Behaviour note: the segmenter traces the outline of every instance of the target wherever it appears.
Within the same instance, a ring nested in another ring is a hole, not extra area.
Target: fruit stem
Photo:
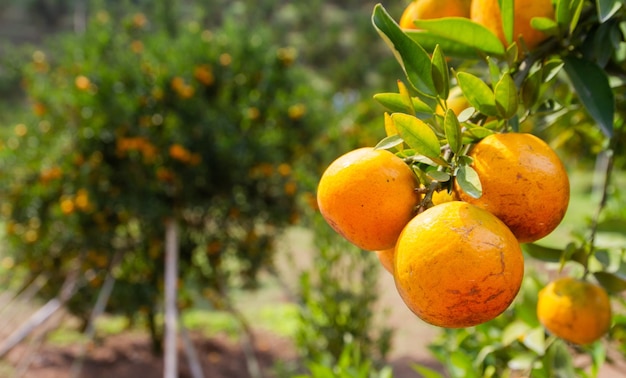
[[[611,180],[614,162],[614,148],[617,142],[617,137],[614,135],[611,139],[608,147],[598,155],[597,161],[600,165],[599,168],[603,168],[601,172],[602,175],[601,180],[602,180],[601,184],[600,199],[590,226],[589,247],[587,255],[587,262],[595,252],[595,243],[601,215],[606,205],[608,197],[608,191]],[[588,263],[586,263],[583,275],[583,280],[588,275]]]

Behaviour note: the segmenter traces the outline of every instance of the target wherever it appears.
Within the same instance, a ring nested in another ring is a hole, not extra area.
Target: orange
[[[375,251],[380,262],[383,267],[389,272],[393,274],[393,268],[395,251],[395,247],[393,247],[388,249],[379,251]]]
[[[563,277],[551,282],[538,293],[537,314],[540,321],[549,332],[570,342],[582,345],[589,344],[601,338],[609,330],[611,323],[611,306],[609,296],[603,288],[590,282],[567,277]]]
[[[482,187],[482,196],[476,199],[463,192],[455,181],[455,189],[460,200],[474,204],[494,214],[508,226],[521,243],[536,241],[552,232],[562,220],[568,207],[570,191],[567,173],[561,161],[554,151],[542,140],[532,134],[518,133],[491,134],[478,142],[468,154],[473,160],[472,166],[479,176]]]
[[[516,0],[514,6],[514,22],[513,31],[514,41],[518,43],[523,40],[525,46],[530,50],[532,50],[549,36],[535,29],[531,25],[531,19],[535,17],[542,17],[554,19],[555,15],[553,6],[551,0]],[[501,13],[498,0],[473,0],[471,6],[470,15],[470,19],[484,26],[495,34],[502,42],[506,46],[508,46],[503,29],[501,17]]]
[[[414,215],[421,197],[416,191],[419,183],[412,169],[400,158],[388,151],[366,147],[354,150],[343,155],[329,165],[323,174],[318,185],[317,199],[321,214],[332,228],[352,243],[365,250],[381,250],[392,248],[403,228]]]
[[[394,276],[397,289],[408,308],[424,321],[437,326],[451,328],[469,327],[491,320],[506,310],[519,291],[524,271],[524,262],[521,248],[515,237],[502,221],[490,213],[470,204],[459,201],[451,201],[432,207],[413,218],[407,225],[398,239],[395,254]]]
[[[416,29],[416,27],[413,23],[414,20],[423,19],[435,19],[445,17],[462,17],[469,18],[470,14],[470,0],[414,0],[406,7],[400,19],[399,26],[406,29]]]

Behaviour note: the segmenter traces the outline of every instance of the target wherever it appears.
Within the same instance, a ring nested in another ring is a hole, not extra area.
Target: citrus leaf
[[[412,369],[416,371],[418,373],[424,378],[444,378],[444,376],[435,370],[434,370],[423,365],[419,365],[416,364],[412,365]]]
[[[504,47],[499,39],[488,29],[481,25],[466,18],[458,17],[443,17],[438,19],[418,20],[414,21],[415,25],[420,29],[430,32],[433,35],[441,37],[445,40],[451,41],[466,46],[475,51],[481,52],[485,55],[503,56],[506,53]],[[419,32],[407,33],[413,38],[419,38]],[[443,42],[442,46],[449,55],[451,53]]]
[[[432,79],[436,90],[439,97],[444,99],[448,98],[449,92],[449,78],[448,67],[445,56],[439,45],[437,45],[432,55],[431,61]]]
[[[543,246],[533,243],[522,244],[522,249],[530,256],[538,260],[546,262],[552,262],[557,263],[561,261],[561,256],[563,252],[561,249],[551,248]]]
[[[460,124],[455,114],[451,109],[447,109],[444,118],[444,129],[446,138],[451,149],[455,154],[459,153],[463,147],[461,133],[462,133]]]
[[[600,284],[604,288],[610,293],[618,293],[626,290],[626,280],[623,279],[612,273],[603,271],[593,272],[595,278]]]
[[[391,116],[400,135],[408,146],[416,151],[416,153],[426,156],[434,161],[441,160],[440,155],[440,148],[439,141],[434,131],[427,124],[415,117],[401,113],[394,113]]]
[[[558,35],[558,25],[556,21],[550,18],[544,17],[533,17],[530,23],[532,28],[543,32],[549,35]]]
[[[393,112],[399,112],[409,114],[413,114],[419,118],[430,118],[435,111],[427,104],[416,97],[411,97],[412,109],[407,105],[404,96],[398,93],[378,93],[373,96],[374,99],[390,111]]]
[[[489,116],[497,116],[498,112],[496,108],[495,100],[493,91],[489,87],[483,80],[471,74],[464,72],[458,72],[457,77],[458,83],[462,90],[463,94],[471,105],[476,108],[480,112]]]
[[[391,137],[389,136],[397,135],[398,133],[397,129],[389,113],[385,112],[384,115],[384,126],[386,134],[386,136]]]
[[[545,357],[548,359],[547,365],[551,367],[551,377],[574,377],[576,374],[573,363],[573,359],[567,346],[562,340],[556,340],[550,347]]]
[[[540,89],[542,82],[542,72],[539,70],[537,70],[528,75],[524,81],[523,81],[520,93],[522,102],[526,108],[530,109],[536,104],[540,96]]]
[[[445,182],[449,181],[451,177],[448,173],[434,169],[429,170],[425,173],[432,179],[439,182]]]
[[[403,139],[398,135],[392,135],[382,139],[374,148],[376,150],[388,150],[402,144],[403,143]]]
[[[514,81],[509,74],[504,74],[496,84],[494,91],[496,107],[502,118],[508,119],[512,117],[517,113],[518,99],[517,89]]]
[[[505,347],[520,339],[531,330],[531,326],[520,320],[515,320],[505,327],[502,333],[501,341]]]
[[[408,80],[415,90],[427,96],[433,97],[436,93],[433,82],[432,81],[430,56],[420,45],[410,38],[402,31],[398,25],[390,16],[381,4],[377,4],[374,8],[372,18],[372,22],[375,28],[381,37],[391,49],[403,69]]]
[[[569,31],[569,33],[572,33],[578,23],[579,18],[582,11],[584,0],[558,0],[556,6],[556,21],[560,27]]]
[[[480,198],[482,195],[482,186],[480,180],[476,171],[472,167],[465,165],[461,165],[458,170],[456,178],[457,182],[463,191],[473,198]]]
[[[463,144],[467,144],[477,142],[494,133],[493,131],[484,127],[473,125],[468,123],[465,130],[463,134],[463,141],[462,139]]]
[[[499,0],[500,5],[501,21],[505,38],[508,44],[512,43],[514,39],[514,0]]]
[[[572,56],[564,57],[564,68],[580,100],[606,137],[610,138],[613,133],[613,123],[615,107],[615,102],[613,93],[606,73],[594,63],[585,59]]]
[[[623,0],[596,0],[596,7],[598,12],[598,16],[601,23],[603,23],[608,20],[619,10],[622,5]]]
[[[525,346],[536,353],[541,356],[545,354],[546,347],[545,332],[542,326],[540,326],[531,330],[531,331],[524,335],[522,342]]]

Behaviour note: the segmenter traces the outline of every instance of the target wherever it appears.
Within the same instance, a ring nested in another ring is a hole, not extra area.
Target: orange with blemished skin
[[[417,178],[409,166],[400,158],[388,151],[365,147],[346,153],[330,164],[323,174],[318,185],[317,198],[320,212],[331,227],[352,243],[360,248],[371,251],[388,249],[394,246],[401,231],[414,215],[421,197],[415,190],[419,185]]]
[[[491,320],[506,310],[519,291],[524,271],[524,261],[520,246],[515,237],[503,222],[490,213],[470,204],[458,200],[434,206],[418,215],[409,222],[398,239],[395,252],[394,276],[397,289],[405,304],[421,319],[433,325],[449,328],[469,327]]]
[[[482,196],[477,199],[468,195],[455,183],[455,190],[460,200],[471,203],[492,213],[502,220],[511,230],[521,243],[532,242],[540,239],[552,232],[560,223],[564,216],[569,203],[570,189],[568,175],[561,161],[554,151],[542,140],[532,134],[518,133],[492,134],[476,144],[469,154],[473,161],[472,166],[478,175],[482,186]]]
[[[563,277],[551,282],[538,293],[537,312],[538,318],[545,328],[553,334],[575,344],[584,345],[590,344],[599,339],[608,332],[611,324],[611,306],[609,297],[603,288],[590,282],[575,279],[571,277]]]
[[[410,29],[417,29],[413,22],[415,20],[420,20],[435,19],[445,17],[462,17],[469,18],[470,14],[470,0],[415,0],[408,4],[400,18],[399,25],[401,28]]]

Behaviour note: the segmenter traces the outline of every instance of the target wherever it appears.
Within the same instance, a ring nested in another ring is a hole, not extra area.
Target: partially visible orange
[[[437,326],[451,328],[469,327],[491,320],[506,310],[519,291],[524,271],[524,261],[520,246],[515,237],[503,222],[490,213],[466,202],[452,201],[432,207],[413,218],[407,225],[400,236],[395,251],[394,276],[397,289],[408,308],[424,321]]]
[[[385,250],[375,251],[379,260],[381,264],[389,273],[393,274],[393,268],[395,252],[395,247],[390,248]]]
[[[415,20],[435,19],[445,17],[462,17],[469,18],[470,14],[470,0],[414,0],[406,7],[399,21],[399,27],[407,29],[417,29],[413,22]]]
[[[470,196],[462,190],[456,182],[454,187],[460,200],[471,203],[492,213],[502,220],[522,243],[535,241],[551,233],[561,222],[569,205],[570,189],[568,175],[561,161],[554,151],[542,140],[532,134],[518,133],[491,134],[476,144],[468,155],[473,159],[472,166],[479,176],[482,187],[482,196],[477,199]]]
[[[514,6],[514,17],[513,36],[514,42],[520,43],[521,38],[529,50],[532,50],[543,41],[549,37],[546,34],[533,28],[530,23],[533,17],[542,17],[554,19],[555,15],[553,6],[551,0],[516,0]],[[498,0],[473,0],[471,6],[470,19],[484,26],[495,34],[502,42],[506,46],[508,46],[504,33],[501,16],[501,12]]]
[[[400,158],[388,151],[365,147],[346,153],[330,164],[321,177],[318,187],[317,198],[320,212],[331,227],[355,245],[366,250],[385,250],[394,246],[399,235],[404,227],[414,215],[421,197],[416,191],[419,185],[417,178],[411,168]]]
[[[571,277],[563,277],[551,282],[538,293],[537,316],[546,329],[555,335],[573,343],[583,345],[589,344],[599,339],[608,332],[611,324],[611,306],[609,296],[603,288],[588,281],[578,280]]]

